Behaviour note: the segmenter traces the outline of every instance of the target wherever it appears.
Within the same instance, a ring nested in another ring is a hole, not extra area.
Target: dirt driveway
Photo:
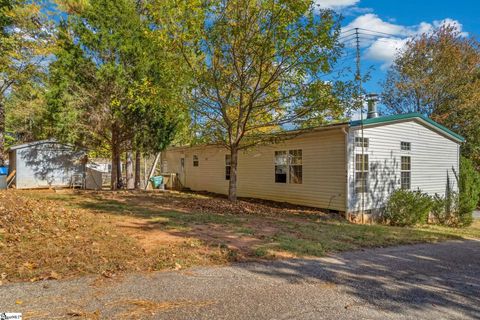
[[[195,268],[185,271],[132,274],[120,278],[99,280],[95,277],[85,277],[71,280],[10,284],[2,287],[0,291],[0,311],[21,312],[29,319],[66,319],[70,318],[109,319],[117,318],[141,319],[379,319],[480,319],[480,242],[464,240],[444,242],[439,244],[425,244],[355,251],[314,259],[299,259],[237,264],[227,267],[207,267]]]

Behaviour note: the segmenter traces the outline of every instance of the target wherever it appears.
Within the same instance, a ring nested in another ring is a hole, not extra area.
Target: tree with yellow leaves
[[[339,99],[335,99],[333,84],[323,80],[322,76],[331,72],[333,63],[340,53],[341,47],[338,41],[339,29],[339,18],[333,11],[317,9],[313,1],[303,0],[286,1],[280,0],[220,0],[205,2],[205,18],[196,38],[185,40],[182,44],[183,53],[196,52],[196,60],[189,60],[190,55],[185,54],[195,80],[190,92],[195,119],[201,126],[201,132],[208,141],[222,145],[230,152],[231,168],[229,186],[229,200],[236,201],[237,169],[239,151],[264,143],[276,141],[285,127],[304,127],[313,117],[319,123],[342,116],[344,111]]]
[[[388,72],[386,80],[383,85],[382,100],[390,113],[397,113],[418,112],[428,116],[465,137],[466,141],[462,148],[462,154],[473,160],[479,168],[480,166],[480,43],[474,37],[466,37],[454,26],[443,26],[430,33],[423,34],[410,40],[396,58]]]

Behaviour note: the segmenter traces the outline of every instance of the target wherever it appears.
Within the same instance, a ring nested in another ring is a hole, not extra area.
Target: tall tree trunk
[[[0,166],[3,166],[5,163],[5,129],[6,131],[5,124],[5,107],[0,97]]]
[[[229,186],[229,192],[228,199],[231,201],[236,201],[237,199],[237,175],[238,153],[238,149],[235,145],[235,147],[231,147],[231,164]]]
[[[115,156],[114,147],[112,143],[111,163],[111,174],[110,172],[111,178],[111,182],[110,189],[112,190],[116,190],[117,183],[117,168],[115,162]]]
[[[117,189],[118,181],[118,177],[119,173],[117,164],[118,152],[119,154],[118,145],[118,135],[116,126],[115,123],[112,127],[111,151],[111,190],[115,190]]]
[[[134,185],[135,189],[139,190],[141,187],[141,155],[140,151],[136,151],[135,158],[135,181]]]
[[[134,189],[134,182],[133,163],[133,152],[130,150],[129,149],[126,153],[126,186],[128,190]]]
[[[123,189],[124,185],[123,174],[122,170],[121,155],[121,151],[119,146],[118,146],[116,155],[115,156],[115,165],[117,169],[117,189]]]

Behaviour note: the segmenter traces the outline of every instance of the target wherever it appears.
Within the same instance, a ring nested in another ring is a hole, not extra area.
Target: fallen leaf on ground
[[[194,307],[203,307],[214,304],[214,301],[170,301],[157,302],[149,300],[144,300],[138,299],[136,300],[124,300],[113,304],[126,304],[131,306],[128,311],[122,314],[123,317],[128,318],[140,318],[144,315],[154,315],[156,312],[169,310],[177,308]]]
[[[48,278],[51,279],[57,280],[62,278],[61,277],[57,272],[53,271],[52,270]]]

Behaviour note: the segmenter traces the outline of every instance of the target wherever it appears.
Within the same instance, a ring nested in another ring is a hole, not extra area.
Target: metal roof
[[[406,114],[402,114],[385,116],[367,119],[361,120],[350,121],[350,126],[353,127],[364,125],[365,126],[386,124],[391,122],[395,122],[409,120],[415,120],[417,119],[422,121],[434,129],[443,133],[447,135],[453,139],[460,142],[465,142],[465,138],[458,134],[443,126],[429,118],[419,113],[408,113]]]
[[[30,142],[13,146],[10,147],[9,150],[14,150],[21,149],[37,145],[48,144],[53,144],[62,145],[73,149],[76,147],[72,145],[59,142],[57,140],[53,139],[49,139],[47,140],[42,140]]]

